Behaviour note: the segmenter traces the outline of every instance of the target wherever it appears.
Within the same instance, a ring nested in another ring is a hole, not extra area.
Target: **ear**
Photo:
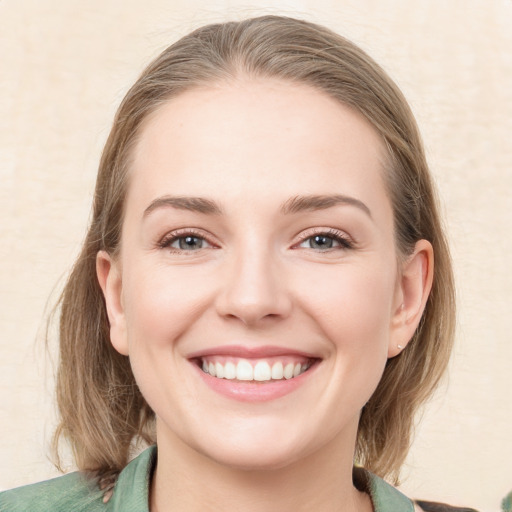
[[[388,349],[388,357],[392,358],[399,354],[405,348],[412,338],[419,324],[432,287],[434,264],[434,257],[432,245],[426,240],[419,240],[415,245],[413,253],[407,258],[403,264],[398,278],[394,304],[394,309],[391,324],[391,330],[390,343]]]
[[[96,258],[96,270],[99,283],[104,295],[108,317],[110,325],[110,340],[115,349],[122,355],[128,355],[128,343],[126,333],[126,324],[124,310],[122,300],[122,280],[119,265],[106,251],[99,251]]]

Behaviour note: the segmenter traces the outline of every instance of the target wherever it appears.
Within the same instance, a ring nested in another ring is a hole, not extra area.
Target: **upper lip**
[[[320,357],[316,354],[284,347],[271,345],[263,346],[226,345],[219,346],[203,349],[192,353],[188,355],[188,359],[218,355],[225,356],[229,356],[249,359],[253,359],[269,357],[285,356],[296,355],[308,358],[318,358]]]

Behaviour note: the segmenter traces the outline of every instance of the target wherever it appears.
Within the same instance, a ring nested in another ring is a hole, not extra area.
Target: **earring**
[[[397,347],[400,351],[401,350],[404,348],[402,345],[397,345]]]

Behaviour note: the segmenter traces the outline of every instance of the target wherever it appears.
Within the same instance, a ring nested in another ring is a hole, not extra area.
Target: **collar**
[[[119,475],[113,494],[106,507],[106,512],[148,512],[149,494],[151,476],[156,465],[157,455],[156,446],[151,446],[130,462]],[[366,492],[370,495],[375,512],[414,512],[414,506],[412,502],[396,489],[377,476],[361,468],[354,468],[354,482],[357,488]]]

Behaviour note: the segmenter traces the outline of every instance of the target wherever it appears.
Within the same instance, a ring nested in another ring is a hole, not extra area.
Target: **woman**
[[[61,422],[55,437],[69,440],[80,472],[0,495],[1,510],[121,510],[125,511],[276,510],[413,511],[412,502],[380,478],[396,481],[409,446],[414,414],[434,389],[446,367],[453,339],[454,297],[451,267],[434,191],[415,121],[400,91],[375,62],[353,44],[322,27],[289,18],[270,16],[200,28],[167,49],[148,67],[127,94],[118,111],[100,163],[89,233],[61,298],[60,353],[57,393]],[[140,441],[153,445],[128,464],[133,448]]]

